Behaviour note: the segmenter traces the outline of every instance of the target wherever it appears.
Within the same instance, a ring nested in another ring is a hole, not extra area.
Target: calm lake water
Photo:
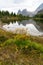
[[[43,32],[43,21],[35,21],[31,19],[29,20],[24,20],[20,22],[19,20],[18,23],[20,24],[24,24],[22,25],[31,24],[35,25],[35,26],[39,31]]]
[[[17,21],[20,24],[26,25],[26,24],[32,24],[35,25],[35,26],[39,31],[43,32],[43,21],[35,21],[31,19],[30,20],[22,20],[22,21]],[[0,26],[1,26],[7,23],[2,23],[0,22]],[[16,21],[13,21],[12,23]],[[8,24],[8,23],[7,24]]]

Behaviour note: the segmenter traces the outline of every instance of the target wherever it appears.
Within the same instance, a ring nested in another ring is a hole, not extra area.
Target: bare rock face
[[[22,14],[24,16],[28,16],[32,17],[33,15],[33,13],[28,11],[26,10],[28,9],[23,9],[22,11],[20,10],[19,9],[17,14],[19,14],[17,15]]]

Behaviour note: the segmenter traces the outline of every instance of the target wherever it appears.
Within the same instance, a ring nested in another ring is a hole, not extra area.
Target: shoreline
[[[27,17],[19,17],[15,16],[17,17],[4,17],[0,18],[0,22],[1,20],[4,24],[5,21],[5,23],[9,23],[10,21],[14,22],[12,21],[19,21],[32,19],[38,21],[43,21],[43,18],[39,18],[29,17],[25,16]]]

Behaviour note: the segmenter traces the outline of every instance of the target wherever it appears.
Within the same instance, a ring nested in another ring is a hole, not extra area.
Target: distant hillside
[[[41,11],[38,11],[38,14],[43,14],[43,10],[39,10]]]

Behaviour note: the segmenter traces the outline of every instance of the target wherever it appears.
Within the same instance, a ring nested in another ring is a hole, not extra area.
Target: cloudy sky
[[[0,10],[7,10],[11,12],[12,12],[12,11],[17,13],[17,12],[20,8],[21,10],[26,9],[29,11],[34,11],[42,2],[43,4],[43,0],[0,0]]]

